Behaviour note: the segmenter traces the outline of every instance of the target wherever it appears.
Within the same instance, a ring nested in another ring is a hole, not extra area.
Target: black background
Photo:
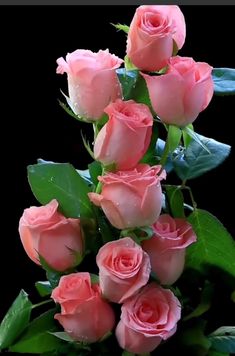
[[[56,59],[78,48],[96,50],[109,48],[111,52],[121,57],[125,56],[125,34],[115,30],[109,23],[119,23],[129,24],[134,13],[135,6],[59,6],[5,7],[0,8],[1,54],[1,102],[0,106],[1,140],[1,205],[2,209],[0,223],[1,241],[0,245],[1,257],[1,265],[0,318],[4,314],[22,287],[36,300],[33,283],[37,280],[45,278],[43,271],[32,263],[23,251],[18,234],[18,222],[24,208],[37,203],[33,196],[27,183],[26,166],[36,162],[37,158],[62,162],[70,162],[82,170],[90,160],[81,142],[80,129],[88,135],[91,133],[91,128],[72,119],[59,107],[57,99],[61,97],[60,88],[67,92],[66,76],[55,75]],[[183,56],[191,56],[198,61],[205,61],[215,67],[235,67],[234,40],[234,29],[235,7],[229,6],[181,6],[187,25],[187,36],[185,45],[179,54]],[[222,166],[191,183],[198,206],[208,210],[219,218],[233,235],[235,235],[234,223],[234,154],[233,149],[231,156]],[[231,145],[234,143],[234,131],[233,126],[235,97],[214,97],[210,105],[195,122],[195,130],[200,133]]]

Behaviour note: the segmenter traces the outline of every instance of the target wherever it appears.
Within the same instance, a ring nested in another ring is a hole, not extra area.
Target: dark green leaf
[[[229,68],[214,68],[212,74],[213,79],[214,83],[214,93],[217,95],[235,95],[235,69]]]
[[[182,134],[182,130],[176,126],[172,125],[169,125],[168,128],[168,137],[167,137],[169,148],[170,153],[174,152],[175,150],[178,146],[179,145]]]
[[[166,190],[167,200],[170,208],[171,214],[174,218],[183,218],[185,217],[184,210],[184,199],[181,189],[180,191],[180,187],[174,186],[169,186],[166,186]]]
[[[140,162],[142,163],[146,163],[150,165],[156,165],[158,162],[156,151],[156,143],[158,139],[158,133],[159,135],[157,123],[155,122],[154,121],[153,126],[151,140],[149,147],[146,153]]]
[[[42,297],[50,295],[52,291],[52,287],[49,281],[39,281],[35,283],[36,288],[39,293]]]
[[[89,170],[88,169],[84,170],[77,170],[79,169],[76,170],[78,173],[84,180],[87,184],[89,186],[93,185],[92,184],[91,178],[89,172]]]
[[[206,281],[205,280],[205,284],[201,294],[201,300],[198,306],[189,314],[184,318],[184,321],[190,320],[192,318],[198,317],[200,316],[209,310],[211,306],[211,302],[213,295],[214,291],[214,287],[213,286],[210,282]]]
[[[41,204],[48,204],[53,198],[58,200],[61,212],[67,217],[79,218],[79,216],[92,217],[93,213],[91,204],[87,194],[90,190],[83,178],[80,176],[72,165],[68,163],[41,163],[28,166],[28,179],[32,190],[35,196]]]
[[[188,147],[185,151],[179,153],[173,160],[173,165],[175,170],[177,174],[182,180],[186,180],[195,178],[202,175],[208,171],[215,168],[221,164],[225,159],[229,155],[231,147],[229,145],[221,143],[213,139],[208,138],[198,135],[202,143],[209,149],[210,153],[204,150],[198,142],[192,140]]]
[[[48,265],[44,258],[43,257],[39,255],[38,258],[39,256],[40,263],[43,268],[46,272],[47,279],[48,279],[50,284],[53,290],[58,284],[60,279],[63,274],[60,272],[56,271]]]
[[[207,274],[208,266],[214,266],[228,273],[235,278],[235,242],[231,236],[218,219],[208,212],[204,210],[197,209],[189,216],[188,220],[191,224],[197,236],[197,242],[187,248],[186,268],[192,268],[204,274]]]
[[[95,186],[98,184],[98,176],[102,175],[102,167],[100,162],[96,161],[92,162],[92,163],[88,165],[90,176]]]
[[[205,326],[205,322],[200,320],[198,320],[191,326],[187,327],[180,335],[180,339],[183,345],[187,346],[188,350],[188,355],[191,355],[191,350],[194,350],[193,355],[207,355],[210,348],[211,344],[210,340],[205,336],[204,332]],[[195,350],[197,350],[197,353],[195,353]]]
[[[32,304],[28,298],[27,293],[22,289],[19,294],[5,316],[1,323],[0,328],[0,350],[4,349],[10,346],[23,331],[27,326],[29,322],[32,306]]]
[[[100,234],[101,234],[103,244],[104,244],[115,239],[115,238],[109,224],[108,224],[106,219],[102,212],[98,209],[96,209],[97,222],[98,222]]]
[[[29,324],[26,330],[20,339],[17,343],[10,347],[10,351],[14,352],[23,353],[35,353],[35,354],[48,352],[53,350],[57,348],[60,344],[56,338],[48,333],[48,331],[56,330],[56,325],[54,321],[54,315],[57,309],[53,309],[44,313],[34,320]]]
[[[147,87],[146,83],[144,79],[141,75],[138,70],[131,70],[127,71],[126,69],[122,68],[116,70],[121,84],[122,85],[123,93],[124,100],[129,100],[131,99],[137,101],[135,102],[143,103],[147,105],[151,108],[151,104]]]
[[[122,24],[118,23],[120,24],[112,24],[117,30],[121,30],[125,32],[127,35],[129,31],[129,26]]]
[[[209,350],[208,356],[231,356],[229,355],[231,354],[218,352],[214,350]]]
[[[223,326],[225,327],[221,327],[209,335],[209,339],[212,344],[212,348],[216,350],[217,351],[227,353],[235,353],[235,326]]]

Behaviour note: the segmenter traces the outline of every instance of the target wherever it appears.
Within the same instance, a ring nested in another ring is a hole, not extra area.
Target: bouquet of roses
[[[43,300],[33,305],[22,289],[0,325],[0,348],[11,352],[53,355],[146,355],[152,354],[169,355],[177,349],[180,354],[220,356],[235,352],[235,326],[219,324],[216,330],[211,329],[210,312],[216,313],[214,301],[222,279],[226,285],[226,300],[235,301],[235,243],[223,225],[209,212],[197,208],[192,191],[186,182],[218,166],[229,155],[230,146],[195,133],[192,123],[211,101],[213,94],[235,94],[235,70],[227,68],[214,69],[206,63],[176,55],[185,42],[186,29],[184,17],[177,5],[161,6],[139,6],[130,25],[113,25],[127,34],[127,55],[123,60],[103,49],[96,54],[89,50],[77,50],[57,60],[57,74],[67,73],[69,96],[64,95],[67,103],[60,102],[61,107],[74,118],[84,123],[92,124],[94,129],[94,142],[90,143],[82,136],[84,144],[93,159],[84,172],[67,163],[55,163],[39,159],[37,163],[28,167],[28,178],[31,189],[41,206],[26,208],[19,222],[19,234],[27,255],[45,270],[47,281],[36,281],[36,289]],[[34,316],[35,307],[46,309]]]

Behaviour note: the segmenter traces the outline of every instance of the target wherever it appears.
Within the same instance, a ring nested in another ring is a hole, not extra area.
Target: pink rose
[[[74,340],[82,342],[96,342],[108,333],[114,327],[115,319],[114,313],[110,305],[102,299],[100,289],[98,284],[91,284],[90,275],[86,272],[82,272],[80,273],[75,273],[61,277],[59,284],[53,291],[51,296],[55,301],[61,305],[61,313],[56,314],[54,318],[58,320],[65,330]]]
[[[182,273],[184,268],[186,247],[196,241],[196,236],[190,224],[184,219],[177,218],[175,219],[168,215],[165,214],[160,216],[156,223],[152,226],[154,231],[154,235],[151,239],[147,240],[142,243],[143,248],[148,254],[150,258],[152,270],[154,271],[162,284],[170,285],[176,281]]]
[[[24,248],[29,257],[36,263],[40,265],[40,263],[38,255],[42,256],[50,267],[61,272],[75,266],[76,264],[77,257],[83,253],[83,240],[80,228],[80,219],[65,218],[62,214],[57,211],[58,205],[57,200],[53,200],[45,206],[37,207],[31,207],[25,210],[19,222],[19,233]]]
[[[97,256],[96,261],[99,268],[99,275],[100,285],[103,295],[112,302],[123,303],[128,298],[135,294],[139,289],[147,284],[151,270],[149,256],[143,251],[141,247],[137,244],[129,237],[127,237],[107,243],[102,247],[100,249]]]
[[[112,225],[119,229],[131,228],[151,225],[158,217],[161,211],[162,203],[162,191],[160,181],[166,177],[165,170],[160,173],[161,169],[161,166],[150,166],[146,164],[138,164],[134,170],[120,171],[116,173],[111,173],[98,177],[99,181],[103,184],[101,194],[93,193],[88,193],[90,200],[96,205],[101,207]]]
[[[151,283],[143,288],[140,293],[126,301],[122,307],[121,319],[116,328],[116,336],[120,346],[129,352],[136,354],[148,353],[153,351],[160,343],[162,339],[166,340],[175,333],[177,327],[176,325],[181,316],[181,306],[179,301],[170,290],[164,289],[154,283]]]
[[[89,50],[77,50],[66,55],[66,62],[62,57],[57,60],[57,73],[62,74],[65,72],[68,74],[68,88],[71,107],[76,114],[82,117],[92,120],[98,119],[103,115],[104,109],[110,102],[115,100],[121,96],[121,89],[117,75],[115,70],[120,66],[123,61],[114,55],[110,54],[108,50],[100,50],[97,54]]]
[[[212,99],[213,93],[212,67],[206,63],[200,62],[195,62],[192,58],[176,56],[171,58],[168,63],[168,68],[166,74],[158,76],[151,76],[144,74],[142,74],[146,81],[149,92],[152,105],[157,114],[164,123],[182,126],[188,125],[196,119],[200,112],[204,110]]]
[[[137,103],[132,100],[126,101],[118,100],[114,103],[112,103],[104,110],[109,116],[109,120],[103,127],[99,133],[95,141],[94,150],[95,159],[100,161],[106,165],[113,163],[115,163],[118,170],[123,170],[135,167],[136,165],[146,152],[150,143],[152,131],[153,119],[152,115],[147,105]]]
[[[185,41],[186,31],[186,27],[184,17],[178,6],[174,5],[144,5],[137,8],[136,12],[130,26],[127,43],[127,55],[135,66],[144,71],[155,71],[159,70],[165,66],[168,59],[172,56],[174,41],[176,42],[178,49],[182,48]]]

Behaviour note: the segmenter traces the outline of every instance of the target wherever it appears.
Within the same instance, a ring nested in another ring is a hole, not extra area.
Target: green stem
[[[38,303],[32,306],[32,309],[36,308],[49,303],[53,302],[53,300],[51,299],[47,300],[46,300]]]
[[[160,161],[159,164],[163,167],[165,166],[169,153],[169,136],[167,136],[167,138],[164,148],[162,156]]]
[[[100,194],[102,189],[102,183],[99,181],[96,187],[95,193]],[[105,173],[105,169],[102,165],[102,175],[101,173],[102,177]]]

